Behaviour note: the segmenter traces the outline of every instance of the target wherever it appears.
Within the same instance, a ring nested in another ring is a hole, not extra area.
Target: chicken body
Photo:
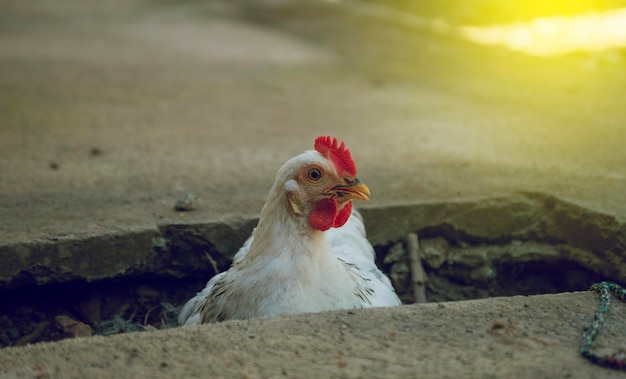
[[[317,151],[311,150],[291,159],[281,167],[262,211],[258,226],[236,255],[230,269],[213,277],[202,290],[183,307],[179,316],[179,324],[199,324],[234,319],[247,319],[280,315],[341,309],[401,305],[387,277],[376,267],[374,250],[366,238],[364,225],[358,212],[352,210],[351,199],[369,199],[369,190],[355,177],[339,175],[342,170],[337,163]]]

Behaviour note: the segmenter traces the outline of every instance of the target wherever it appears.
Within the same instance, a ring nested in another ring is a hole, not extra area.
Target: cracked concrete
[[[33,3],[8,2],[0,5],[0,209],[0,287],[13,288],[28,284],[158,273],[174,277],[214,272],[196,245],[201,244],[223,265],[253,225],[278,167],[288,158],[308,148],[317,135],[331,134],[345,140],[357,162],[359,173],[373,191],[372,203],[362,207],[372,243],[388,245],[412,231],[445,226],[478,242],[539,241],[563,247],[559,252],[582,262],[599,275],[624,281],[626,163],[626,113],[621,96],[626,80],[621,63],[588,64],[594,57],[582,54],[554,59],[534,58],[432,34],[321,1],[210,2],[108,2],[104,5],[65,0]],[[479,361],[492,366],[480,376],[512,376],[522,367],[537,376],[552,377],[567,365],[573,377],[603,376],[606,372],[586,363],[576,353],[576,342],[563,344],[555,361],[532,360],[555,351],[550,343],[525,342],[513,353],[501,355],[497,344],[478,358],[454,345],[467,347],[476,335],[452,332],[462,317],[482,318],[472,304],[450,305],[449,326],[405,326],[407,339],[419,339],[421,330],[440,330],[443,339],[429,343],[420,367],[453,377],[476,369],[476,365],[447,366],[446,348],[456,352],[466,361]],[[165,366],[181,373],[199,372],[203,341],[194,342],[198,361],[182,359],[189,339],[219,333],[245,351],[227,331],[248,323],[235,323],[157,333],[81,340],[0,351],[0,361],[12,362],[4,375],[31,375],[40,354],[78,354],[76,349],[113,354],[124,346],[152,353],[155,341],[172,340]],[[405,342],[375,359],[357,349],[355,340],[339,340],[342,360],[352,348],[361,367],[346,360],[345,370],[337,370],[335,346],[329,375],[397,376],[413,370]],[[544,316],[526,315],[524,333],[533,328],[562,329],[552,305],[580,304],[580,312],[591,315],[598,303],[586,294],[526,298],[530,308],[539,307]],[[215,375],[272,376],[255,350]],[[394,314],[417,312],[422,323],[432,317],[430,305],[357,313],[376,325]],[[52,362],[41,370],[59,367],[56,376],[102,376],[104,371],[80,371]],[[173,205],[189,191],[199,196],[194,212],[174,212]],[[131,377],[152,362],[130,358],[117,376]],[[333,325],[333,315],[304,315],[322,331]],[[510,300],[499,299],[478,303],[493,312]],[[283,325],[279,319],[258,321],[249,325]],[[379,363],[379,371],[364,371],[370,358]],[[301,338],[321,338],[304,328]],[[583,324],[567,332],[571,342]],[[314,369],[315,354],[303,358]],[[276,334],[275,344],[290,342]],[[276,367],[292,359],[285,354]],[[483,323],[469,328],[485,331]]]

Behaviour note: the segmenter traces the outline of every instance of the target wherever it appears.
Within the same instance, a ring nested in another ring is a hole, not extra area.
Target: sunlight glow
[[[496,25],[483,27],[463,26],[459,29],[462,37],[474,42],[489,45],[504,45],[511,49],[538,56],[548,56],[564,54],[579,51],[598,51],[613,48],[621,48],[626,47],[626,8],[598,13],[591,13],[569,17],[557,16],[559,17],[537,18],[527,23],[517,23],[505,25]]]

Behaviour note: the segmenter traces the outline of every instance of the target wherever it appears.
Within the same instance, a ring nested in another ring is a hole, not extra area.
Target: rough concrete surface
[[[626,125],[624,51],[617,51],[608,60],[600,53],[541,59],[432,33],[359,10],[359,1],[224,1],[198,2],[126,1],[91,2],[47,1],[0,3],[0,251],[2,288],[15,288],[24,284],[88,280],[156,272],[176,277],[213,271],[201,252],[171,244],[194,240],[207,244],[209,253],[229,257],[252,227],[278,167],[288,158],[310,147],[315,136],[328,133],[346,141],[358,165],[359,175],[373,191],[372,202],[362,206],[372,241],[379,245],[393,243],[410,231],[442,228],[442,236],[473,244],[547,244],[569,260],[580,261],[597,275],[623,281],[626,210]],[[268,376],[425,377],[608,377],[616,373],[587,364],[577,353],[578,336],[599,304],[595,295],[583,293],[502,299],[301,316],[44,344],[0,350],[0,377],[105,377]],[[624,319],[616,317],[606,345],[617,348],[625,333]],[[194,212],[176,212],[173,205],[191,191],[197,196]],[[495,262],[491,257],[472,269]],[[469,253],[452,249],[456,257]]]
[[[155,378],[181,377],[220,378],[312,377],[337,378],[474,378],[604,378],[621,377],[620,373],[588,363],[577,355],[581,329],[591,321],[589,309],[597,307],[597,294],[584,292],[528,297],[523,296],[482,300],[312,314],[245,321],[230,321],[218,324],[179,328],[156,332],[134,333],[109,337],[92,337],[6,349],[0,352],[1,378],[61,377],[66,378],[102,377]],[[598,341],[598,348],[624,348],[623,332],[626,321],[624,304],[618,304],[610,317],[605,337]]]

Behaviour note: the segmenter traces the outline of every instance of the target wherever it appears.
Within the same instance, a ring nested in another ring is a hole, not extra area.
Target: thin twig
[[[16,341],[15,346],[23,346],[33,342],[37,340],[45,331],[49,327],[50,323],[49,321],[41,321],[35,328],[32,332],[28,334],[23,336]]]
[[[156,305],[149,309],[148,309],[144,317],[144,321],[143,324],[144,326],[148,324],[148,321],[150,313],[154,310],[160,306],[158,305]]]
[[[428,279],[421,263],[419,244],[417,233],[411,233],[407,235],[407,246],[410,263],[412,281],[411,284],[416,303],[426,303],[427,301],[425,291],[425,286]]]
[[[220,272],[217,263],[209,253],[205,251],[205,255],[211,264],[213,268],[216,275]]]

